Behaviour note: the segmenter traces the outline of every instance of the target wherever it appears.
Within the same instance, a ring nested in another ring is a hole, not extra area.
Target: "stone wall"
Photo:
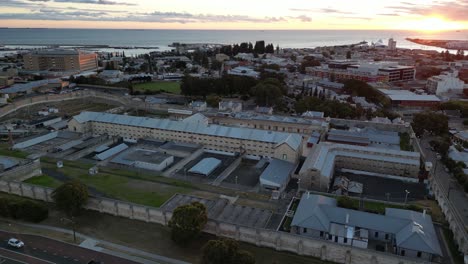
[[[28,162],[12,169],[0,173],[0,179],[6,181],[23,181],[27,179],[32,177],[41,175],[42,173],[40,160],[38,158],[37,160],[31,161]]]
[[[288,233],[271,230],[251,228],[213,220],[209,220],[204,230],[205,232],[219,236],[231,238],[240,241],[274,249],[281,251],[286,251],[306,256],[310,256],[319,258],[323,260],[346,264],[407,264],[428,263],[421,260],[401,257],[391,254],[345,246],[323,240],[306,237]],[[91,197],[86,207],[88,209],[136,220],[166,225],[173,214],[156,208],[115,200],[104,198],[97,198]],[[18,182],[0,181],[0,191],[40,200],[52,202],[51,195],[53,189]]]

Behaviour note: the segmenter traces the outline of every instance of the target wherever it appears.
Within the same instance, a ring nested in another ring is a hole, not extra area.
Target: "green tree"
[[[85,204],[86,205],[89,195],[87,186],[80,182],[81,181],[73,180],[63,184],[54,190],[52,194],[52,197],[55,202],[58,209],[63,211],[70,216],[78,215]]]
[[[444,115],[439,113],[429,112],[422,112],[414,115],[412,125],[414,131],[416,135],[420,136],[426,131],[432,135],[440,136],[448,133],[448,117]]]
[[[171,228],[171,237],[173,241],[182,246],[185,246],[198,237],[207,222],[207,212],[206,207],[202,204],[198,202],[193,202],[193,203],[177,207],[174,211],[171,219],[168,226]]]
[[[255,264],[255,259],[252,254],[246,251],[240,250],[239,246],[237,242],[231,239],[223,239],[219,240],[211,240],[206,243],[203,248],[203,252],[201,264]]]
[[[208,97],[207,95],[206,102],[208,106],[217,108],[219,105],[220,100],[221,102],[221,98],[219,96],[213,95],[209,95]]]
[[[256,103],[261,106],[272,106],[280,104],[282,96],[285,92],[284,87],[278,79],[270,78],[263,81],[255,86],[251,88],[251,93],[256,99]]]
[[[346,196],[340,196],[337,200],[337,204],[339,207],[351,209],[357,209],[354,205],[354,203],[352,199],[350,197]]]

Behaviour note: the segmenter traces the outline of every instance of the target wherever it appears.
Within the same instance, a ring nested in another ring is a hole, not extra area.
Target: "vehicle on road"
[[[10,238],[8,241],[8,245],[12,247],[19,248],[20,248],[24,247],[24,243],[21,241],[15,238]]]

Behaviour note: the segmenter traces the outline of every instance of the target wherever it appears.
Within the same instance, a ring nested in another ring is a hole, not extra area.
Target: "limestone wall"
[[[326,241],[273,230],[259,229],[226,223],[213,220],[209,220],[204,230],[205,232],[219,236],[231,238],[240,241],[274,249],[281,251],[286,251],[306,256],[310,256],[319,258],[323,260],[346,264],[405,264],[428,263],[421,260],[402,257],[376,251],[361,249]],[[159,208],[149,207],[112,199],[91,197],[86,207],[88,209],[137,220],[166,225],[173,214],[166,212]],[[0,191],[19,195],[45,201],[52,201],[51,196],[53,189],[18,182],[0,181]]]

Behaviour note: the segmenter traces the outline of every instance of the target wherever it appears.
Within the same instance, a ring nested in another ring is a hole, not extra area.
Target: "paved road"
[[[48,264],[52,263],[61,264],[85,264],[92,260],[98,260],[105,264],[135,264],[137,263],[110,255],[54,240],[43,237],[31,235],[17,234],[1,231],[0,232],[0,254],[13,259],[31,264]],[[7,244],[8,238],[15,237],[23,241],[25,244],[24,248],[18,249],[11,248]]]
[[[427,137],[420,140],[421,147],[423,151],[427,161],[432,162],[435,170],[434,177],[437,177],[442,186],[442,189],[446,190],[450,201],[454,206],[462,219],[465,227],[468,227],[468,200],[462,187],[457,181],[454,176],[449,173],[445,171],[445,167],[436,157],[436,153],[430,150],[430,144],[431,138]]]

